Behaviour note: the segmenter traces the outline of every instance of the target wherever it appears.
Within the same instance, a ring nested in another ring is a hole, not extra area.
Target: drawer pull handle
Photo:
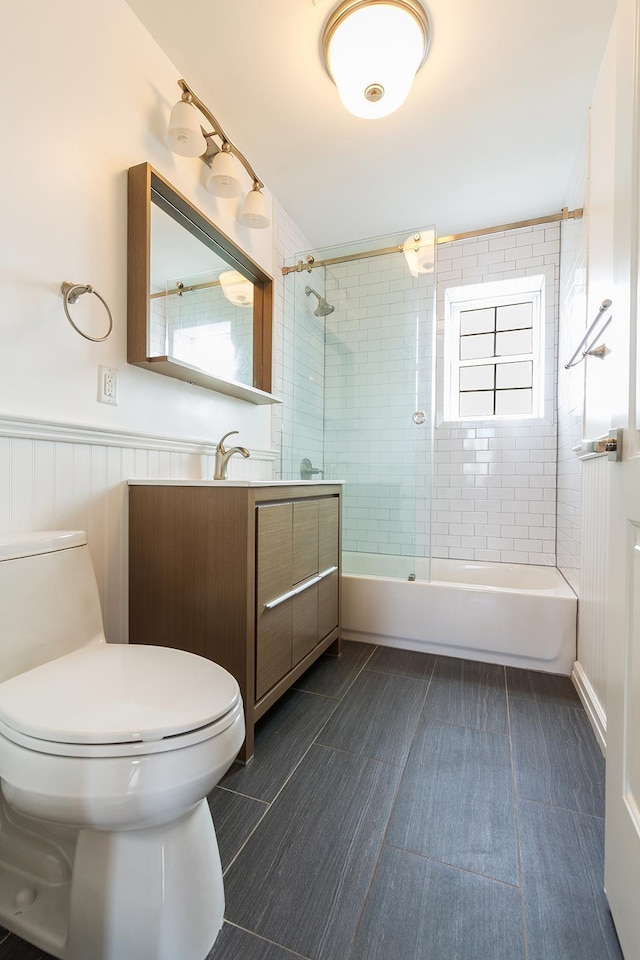
[[[312,586],[318,583],[323,578],[319,575],[316,575],[311,578],[298,585],[291,590],[283,594],[264,604],[264,609],[272,609],[283,603],[287,600],[303,592]]]
[[[327,569],[303,582],[285,593],[278,596],[272,600],[264,604],[264,609],[272,609],[283,603],[287,600],[303,592],[312,586],[320,582],[338,569],[337,564]]]

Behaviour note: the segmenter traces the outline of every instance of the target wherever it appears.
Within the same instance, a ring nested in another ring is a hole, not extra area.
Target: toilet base
[[[49,876],[31,874],[27,863],[16,868],[4,858],[0,875],[0,922],[18,935],[62,960],[177,960],[205,960],[222,925],[224,912],[223,878],[217,842],[206,798],[177,822],[143,830],[110,832],[79,829],[75,844],[52,837],[48,862],[56,865]],[[33,889],[36,895],[32,903],[17,910],[14,902],[17,891]],[[72,870],[64,867],[72,856]]]
[[[122,960],[127,957],[143,960],[205,960],[223,923],[224,899],[222,872],[216,837],[207,801],[202,799],[190,813],[175,823],[148,829],[113,833],[83,830],[78,834],[70,897],[68,938],[62,956],[64,960]]]

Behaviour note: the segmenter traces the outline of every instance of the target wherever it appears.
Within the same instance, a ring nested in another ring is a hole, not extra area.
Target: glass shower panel
[[[320,313],[316,315],[319,305],[319,298],[324,296],[324,270],[320,268],[314,271],[312,278],[307,272],[294,274],[292,278],[294,289],[294,323],[291,333],[294,347],[291,363],[290,378],[292,397],[288,443],[282,447],[288,450],[287,461],[283,460],[283,479],[320,480],[330,478],[325,461],[324,444],[325,368],[326,334],[325,316]],[[317,296],[310,292],[316,290]]]
[[[343,481],[343,548],[346,568],[375,575],[428,578],[431,509],[433,320],[435,231],[430,228],[419,233],[430,238],[430,250],[421,242],[421,269],[410,270],[403,248],[407,233],[313,252],[314,264],[309,271],[303,253],[295,260],[304,268],[292,275],[295,294],[292,419],[290,453],[283,463],[283,477]]]

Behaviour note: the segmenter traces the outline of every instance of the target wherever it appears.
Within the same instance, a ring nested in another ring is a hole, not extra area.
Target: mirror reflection
[[[153,202],[151,208],[151,242],[149,356],[164,356],[195,366],[211,375],[248,384],[252,384],[253,324],[254,287],[251,281],[235,270],[182,227]]]

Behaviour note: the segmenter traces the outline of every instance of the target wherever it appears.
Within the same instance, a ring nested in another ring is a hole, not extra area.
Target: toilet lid
[[[0,683],[0,721],[20,733],[43,740],[71,744],[107,744],[157,740],[185,733],[214,722],[232,710],[241,696],[235,679],[219,665],[197,655],[176,649],[144,645],[108,644],[101,642],[81,649]]]

